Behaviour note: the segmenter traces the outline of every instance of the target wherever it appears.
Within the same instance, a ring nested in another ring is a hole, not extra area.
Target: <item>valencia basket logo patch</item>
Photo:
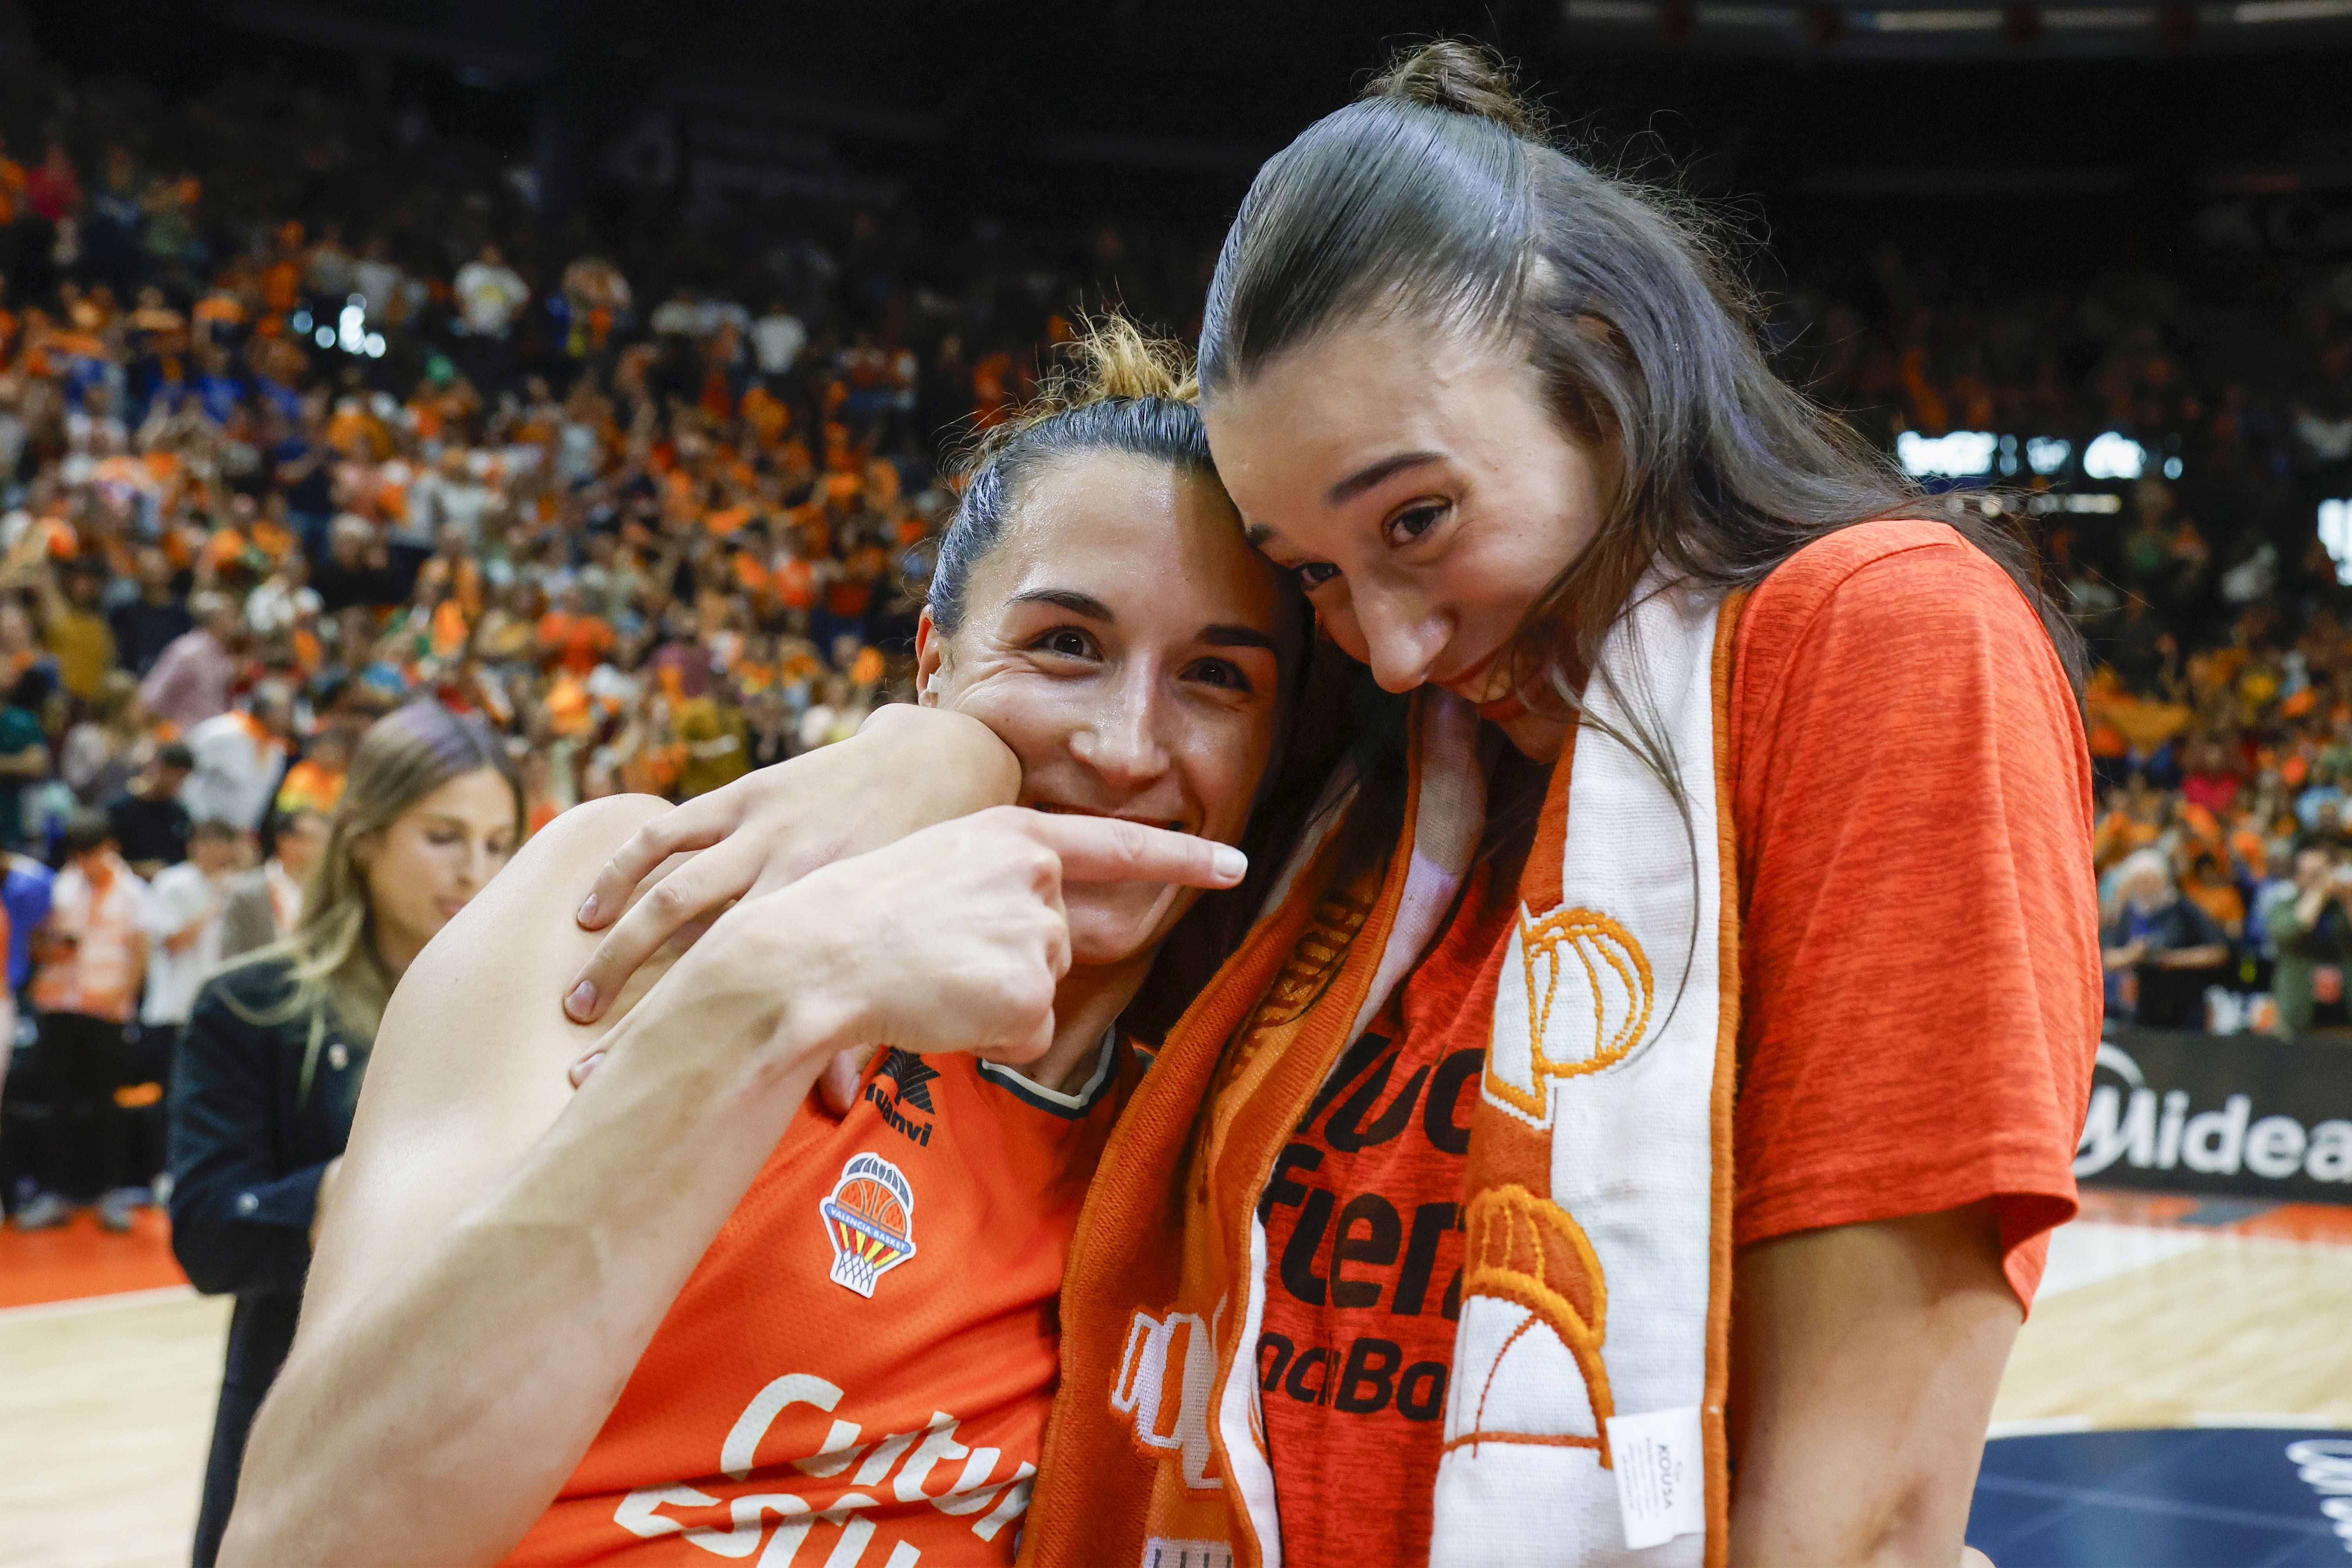
[[[847,1163],[831,1195],[820,1203],[820,1214],[835,1254],[829,1279],[864,1297],[872,1299],[877,1277],[916,1254],[911,1224],[913,1199],[909,1184],[897,1165],[877,1154],[861,1152]]]

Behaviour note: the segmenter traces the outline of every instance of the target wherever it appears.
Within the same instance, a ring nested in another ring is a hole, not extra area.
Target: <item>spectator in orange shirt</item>
[[[2095,864],[2102,869],[2116,863],[2132,852],[2154,843],[2161,830],[2149,815],[2155,804],[2144,786],[2135,789],[2117,786],[2107,791],[2105,812],[2096,827],[2094,839]]]
[[[340,802],[345,784],[352,743],[350,731],[340,724],[322,725],[310,742],[304,755],[289,768],[279,785],[273,807],[285,821],[307,816],[322,817],[331,815]]]
[[[973,366],[971,373],[972,398],[972,421],[975,428],[986,429],[1002,421],[1011,405],[1012,397],[1008,386],[1013,370],[1011,355],[999,350],[984,357]]]
[[[539,625],[537,637],[541,656],[583,679],[614,649],[618,637],[610,623],[587,610],[585,592],[576,584],[566,587],[558,600],[558,607],[549,611]]]
[[[16,1215],[19,1229],[35,1230],[66,1223],[76,1207],[95,1205],[103,1228],[127,1233],[136,1202],[124,1181],[126,1122],[114,1097],[125,1067],[128,1031],[143,984],[148,938],[141,928],[142,882],[116,852],[111,828],[101,813],[78,812],[65,835],[66,866],[55,882],[50,916],[37,938],[37,963],[29,994],[38,1014],[37,1050],[50,1112],[28,1139],[27,1158],[37,1195]]]
[[[14,224],[22,211],[29,209],[26,203],[27,176],[23,165],[8,154],[5,136],[0,136],[0,229]]]
[[[2224,856],[2215,848],[2200,846],[2193,851],[2179,886],[2183,896],[2197,904],[2232,942],[2242,933],[2246,911],[2245,898],[2231,875]]]
[[[276,237],[277,254],[261,274],[260,291],[263,307],[273,318],[289,316],[299,303],[304,278],[303,229],[299,223],[289,222],[280,226]]]

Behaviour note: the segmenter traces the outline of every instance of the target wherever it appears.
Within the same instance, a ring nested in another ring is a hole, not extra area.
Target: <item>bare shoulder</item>
[[[624,796],[575,806],[544,827],[426,947],[404,975],[377,1033],[342,1167],[306,1292],[305,1325],[361,1295],[515,1167],[571,1100],[570,1068],[625,1015],[620,1007],[593,1027],[574,1024],[561,1010],[561,986],[596,943],[572,918],[606,858],[666,803],[649,796]],[[632,989],[639,993],[663,965],[656,963]]]

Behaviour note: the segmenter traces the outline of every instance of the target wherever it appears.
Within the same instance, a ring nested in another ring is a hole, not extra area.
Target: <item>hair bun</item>
[[[1490,121],[1524,138],[1541,139],[1547,131],[1540,110],[1518,94],[1509,67],[1493,48],[1467,40],[1441,38],[1396,54],[1385,70],[1367,85],[1360,97],[1394,99]]]
[[[1047,365],[1034,396],[1003,419],[981,431],[964,446],[954,466],[963,481],[989,465],[1000,452],[1029,430],[1066,415],[1104,404],[1150,399],[1190,405],[1198,402],[1198,384],[1190,350],[1181,342],[1151,337],[1128,317],[1114,310],[1097,317],[1079,319],[1074,337],[1060,346],[1056,363]]]
[[[1045,413],[1107,400],[1128,400],[1150,397],[1178,402],[1192,402],[1198,395],[1189,352],[1181,343],[1148,337],[1132,320],[1113,311],[1087,322],[1066,348],[1066,369],[1052,379],[1041,406]]]

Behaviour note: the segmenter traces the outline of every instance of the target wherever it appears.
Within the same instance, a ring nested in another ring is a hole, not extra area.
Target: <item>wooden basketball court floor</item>
[[[2054,1238],[2050,1271],[2000,1393],[1972,1535],[2003,1568],[2283,1568],[2324,1562],[2352,1563],[2352,1546],[2322,1512],[2333,1474],[2352,1492],[2352,1208],[2086,1192],[2084,1215]],[[185,1563],[217,1385],[229,1303],[194,1295],[173,1265],[161,1218],[146,1213],[131,1237],[101,1236],[85,1215],[68,1229],[28,1236],[0,1230],[0,1568],[161,1568]],[[2245,1437],[2259,1476],[2242,1482],[2219,1441]],[[2283,1458],[2285,1449],[2345,1454],[2336,1472]]]

